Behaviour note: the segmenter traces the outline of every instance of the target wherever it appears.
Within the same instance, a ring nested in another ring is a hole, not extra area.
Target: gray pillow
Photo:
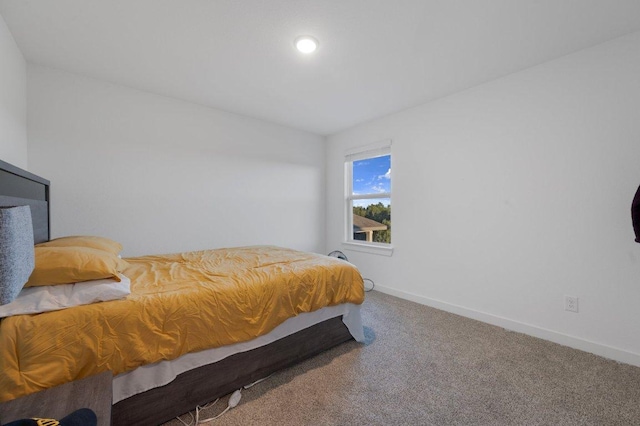
[[[34,248],[33,231],[30,206],[18,206],[16,207],[0,207],[0,305],[8,304],[14,300],[27,281],[34,268]]]

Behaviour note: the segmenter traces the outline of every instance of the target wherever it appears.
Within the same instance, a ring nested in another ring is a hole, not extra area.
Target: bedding
[[[113,400],[114,404],[127,398],[169,383],[175,379],[178,375],[191,370],[220,361],[232,355],[262,347],[326,320],[336,317],[340,317],[354,339],[359,342],[364,342],[364,333],[360,313],[360,305],[347,303],[328,307],[307,313],[302,313],[295,317],[290,318],[265,335],[243,342],[186,354],[174,360],[167,360],[148,365],[142,366],[132,371],[118,375],[113,380]]]
[[[114,254],[97,249],[85,247],[35,247],[35,267],[24,287],[75,283],[99,279],[111,279],[119,280],[119,274],[128,264]]]
[[[95,236],[67,236],[53,239],[43,243],[36,244],[36,247],[86,247],[105,251],[115,255],[119,255],[123,248],[120,243],[105,237]]]
[[[130,281],[126,276],[119,274],[119,280],[107,279],[96,280],[73,284],[53,285],[25,288],[20,292],[15,300],[8,304],[0,306],[0,318],[17,315],[34,314],[64,309],[94,303],[122,299],[130,294]]]
[[[291,317],[344,303],[361,304],[365,298],[362,277],[354,266],[338,259],[276,247],[246,247],[155,256],[147,256],[127,259],[129,266],[122,272],[131,279],[131,294],[124,300],[105,302],[36,315],[21,315],[3,319],[0,326],[0,402],[111,369],[115,375],[131,371],[141,366],[178,358],[182,355],[246,341],[268,333]]]

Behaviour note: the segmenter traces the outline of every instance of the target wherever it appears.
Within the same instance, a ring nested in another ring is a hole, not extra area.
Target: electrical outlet
[[[565,310],[568,311],[578,313],[579,309],[578,308],[579,306],[578,301],[579,301],[578,297],[570,296],[565,296]]]

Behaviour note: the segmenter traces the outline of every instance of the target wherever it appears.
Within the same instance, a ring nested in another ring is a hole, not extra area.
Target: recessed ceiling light
[[[296,48],[301,52],[307,54],[314,52],[318,46],[318,40],[311,36],[300,36],[295,39],[294,43]]]

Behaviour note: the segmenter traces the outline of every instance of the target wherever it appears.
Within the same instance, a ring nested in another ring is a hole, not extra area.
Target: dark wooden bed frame
[[[32,219],[34,230],[34,242],[38,243],[50,240],[49,203],[49,192],[50,182],[47,180],[0,160],[0,206],[6,207],[7,206],[28,205],[31,207]]]
[[[230,356],[218,362],[200,367],[181,374],[169,384],[133,396],[112,405],[112,425],[157,425],[194,409],[196,405],[202,405],[267,376],[274,372],[295,364],[353,338],[339,316],[322,322],[264,346]],[[34,243],[50,240],[50,218],[49,181],[5,162],[0,160],[0,206],[31,205],[34,228]]]

